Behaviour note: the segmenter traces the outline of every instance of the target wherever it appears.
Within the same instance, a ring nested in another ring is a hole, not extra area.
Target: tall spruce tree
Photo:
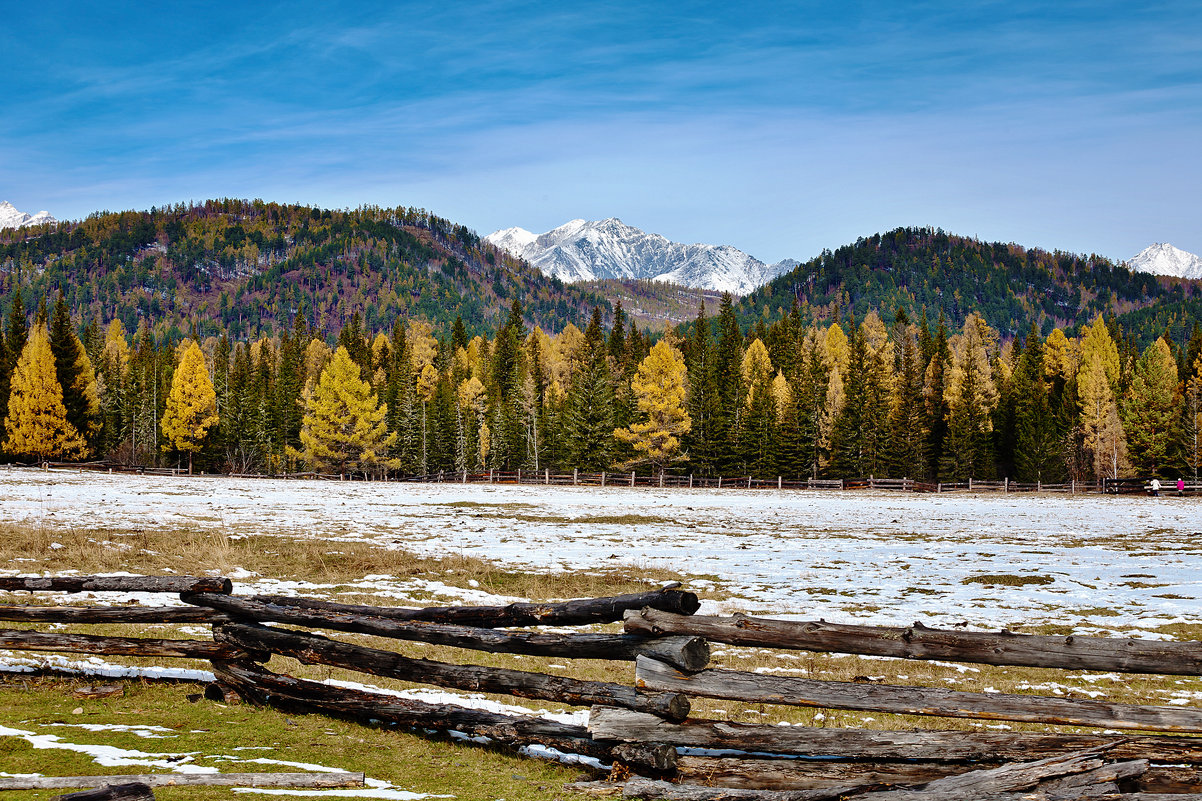
[[[613,384],[609,369],[599,309],[595,308],[584,338],[582,359],[583,364],[575,373],[567,401],[565,413],[565,425],[569,457],[577,468],[594,471],[606,469],[610,465],[614,439],[613,408]]]

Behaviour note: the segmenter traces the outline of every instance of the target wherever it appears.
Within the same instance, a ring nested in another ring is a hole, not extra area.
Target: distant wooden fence
[[[643,798],[787,801],[865,797],[867,801],[941,801],[945,799],[1156,799],[1202,797],[1202,736],[1202,709],[868,683],[827,681],[709,668],[709,641],[751,648],[840,653],[998,665],[1189,676],[1202,676],[1202,643],[939,630],[920,626],[889,628],[743,616],[697,616],[698,597],[673,585],[658,591],[566,602],[413,609],[351,605],[291,597],[234,595],[228,578],[124,577],[0,578],[0,592],[175,592],[191,606],[97,607],[0,604],[0,619],[30,624],[201,623],[212,626],[213,640],[171,640],[101,636],[18,629],[0,630],[0,649],[209,660],[216,678],[205,695],[380,722],[422,730],[453,731],[511,746],[538,744],[612,763],[611,781],[574,784],[575,791]],[[938,731],[896,731],[745,724],[690,718],[690,697],[884,713],[1105,729],[1100,733]],[[263,667],[271,654],[402,681],[590,707],[587,728],[531,716],[494,713],[450,703],[435,704],[296,678]],[[494,667],[417,659],[316,634],[311,629],[354,633],[489,652],[634,662],[634,683],[599,681]],[[528,627],[588,625],[623,620],[624,633],[552,633]]]
[[[566,486],[765,490],[882,490],[923,493],[972,492],[982,493],[1047,492],[1071,494],[1150,494],[1150,478],[1104,479],[1098,483],[1071,481],[1065,483],[1017,482],[1006,478],[999,480],[970,479],[958,482],[934,482],[905,478],[863,478],[817,479],[759,478],[751,476],[718,477],[661,473],[640,475],[636,471],[564,472],[537,470],[442,471],[417,475],[388,475],[365,478],[363,474],[331,474],[312,472],[261,474],[220,474],[242,478],[272,478],[334,481],[361,480],[407,483],[484,484]],[[17,466],[80,472],[100,472],[168,476],[188,476],[187,469],[127,466],[101,462],[79,463],[44,462]],[[1184,481],[1183,495],[1202,496],[1202,481]],[[1177,493],[1176,480],[1166,480],[1161,485],[1161,494],[1169,496]]]

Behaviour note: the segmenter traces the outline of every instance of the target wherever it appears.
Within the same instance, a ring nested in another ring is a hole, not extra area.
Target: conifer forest
[[[238,473],[326,473],[405,476],[495,469],[616,470],[775,478],[874,476],[948,481],[998,478],[1047,483],[1133,476],[1195,476],[1202,461],[1202,336],[1191,286],[1161,283],[1100,260],[988,245],[924,229],[878,236],[815,259],[744,298],[696,309],[694,322],[653,335],[635,325],[621,305],[542,276],[460,227],[415,210],[338,212],[237,201],[214,201],[206,205],[101,216],[0,238],[0,449],[8,461],[93,460]]]

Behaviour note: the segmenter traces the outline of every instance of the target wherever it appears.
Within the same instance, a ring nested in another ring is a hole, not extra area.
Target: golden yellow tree
[[[189,474],[193,473],[193,454],[200,449],[209,431],[218,421],[215,390],[209,376],[204,356],[198,344],[192,341],[183,354],[173,376],[171,388],[161,426],[162,431],[167,440],[163,450],[173,449],[187,452],[189,457]]]
[[[338,470],[340,474],[352,470],[368,471],[378,466],[395,467],[400,463],[383,455],[395,442],[398,434],[388,432],[385,420],[387,410],[360,375],[361,371],[344,346],[340,346],[324,369],[315,388],[306,398],[306,409],[300,435],[305,460],[315,468]]]
[[[651,463],[656,469],[661,469],[669,462],[679,457],[681,446],[679,437],[691,429],[691,418],[685,407],[685,362],[680,352],[665,340],[661,340],[652,348],[650,353],[640,364],[631,384],[640,412],[646,419],[614,432],[616,438],[632,446],[640,461]]]
[[[35,457],[40,461],[50,458],[65,457],[77,457],[83,454],[86,446],[82,436],[67,420],[62,391],[57,379],[54,358],[45,324],[37,324],[30,332],[13,374],[5,427],[7,434],[5,449],[14,455]]]

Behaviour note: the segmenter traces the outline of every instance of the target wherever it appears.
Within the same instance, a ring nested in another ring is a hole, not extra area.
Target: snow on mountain
[[[1125,263],[1132,271],[1197,280],[1202,280],[1202,258],[1192,253],[1178,249],[1167,243],[1154,243]]]
[[[32,215],[20,211],[7,201],[0,201],[0,229],[26,227],[59,222],[49,212],[44,210]]]
[[[615,217],[600,221],[573,220],[541,235],[519,228],[502,229],[485,237],[489,242],[528,262],[546,274],[554,275],[568,283],[608,278],[657,280],[743,295],[797,265],[790,259],[769,266],[732,246],[678,243],[625,224]]]

